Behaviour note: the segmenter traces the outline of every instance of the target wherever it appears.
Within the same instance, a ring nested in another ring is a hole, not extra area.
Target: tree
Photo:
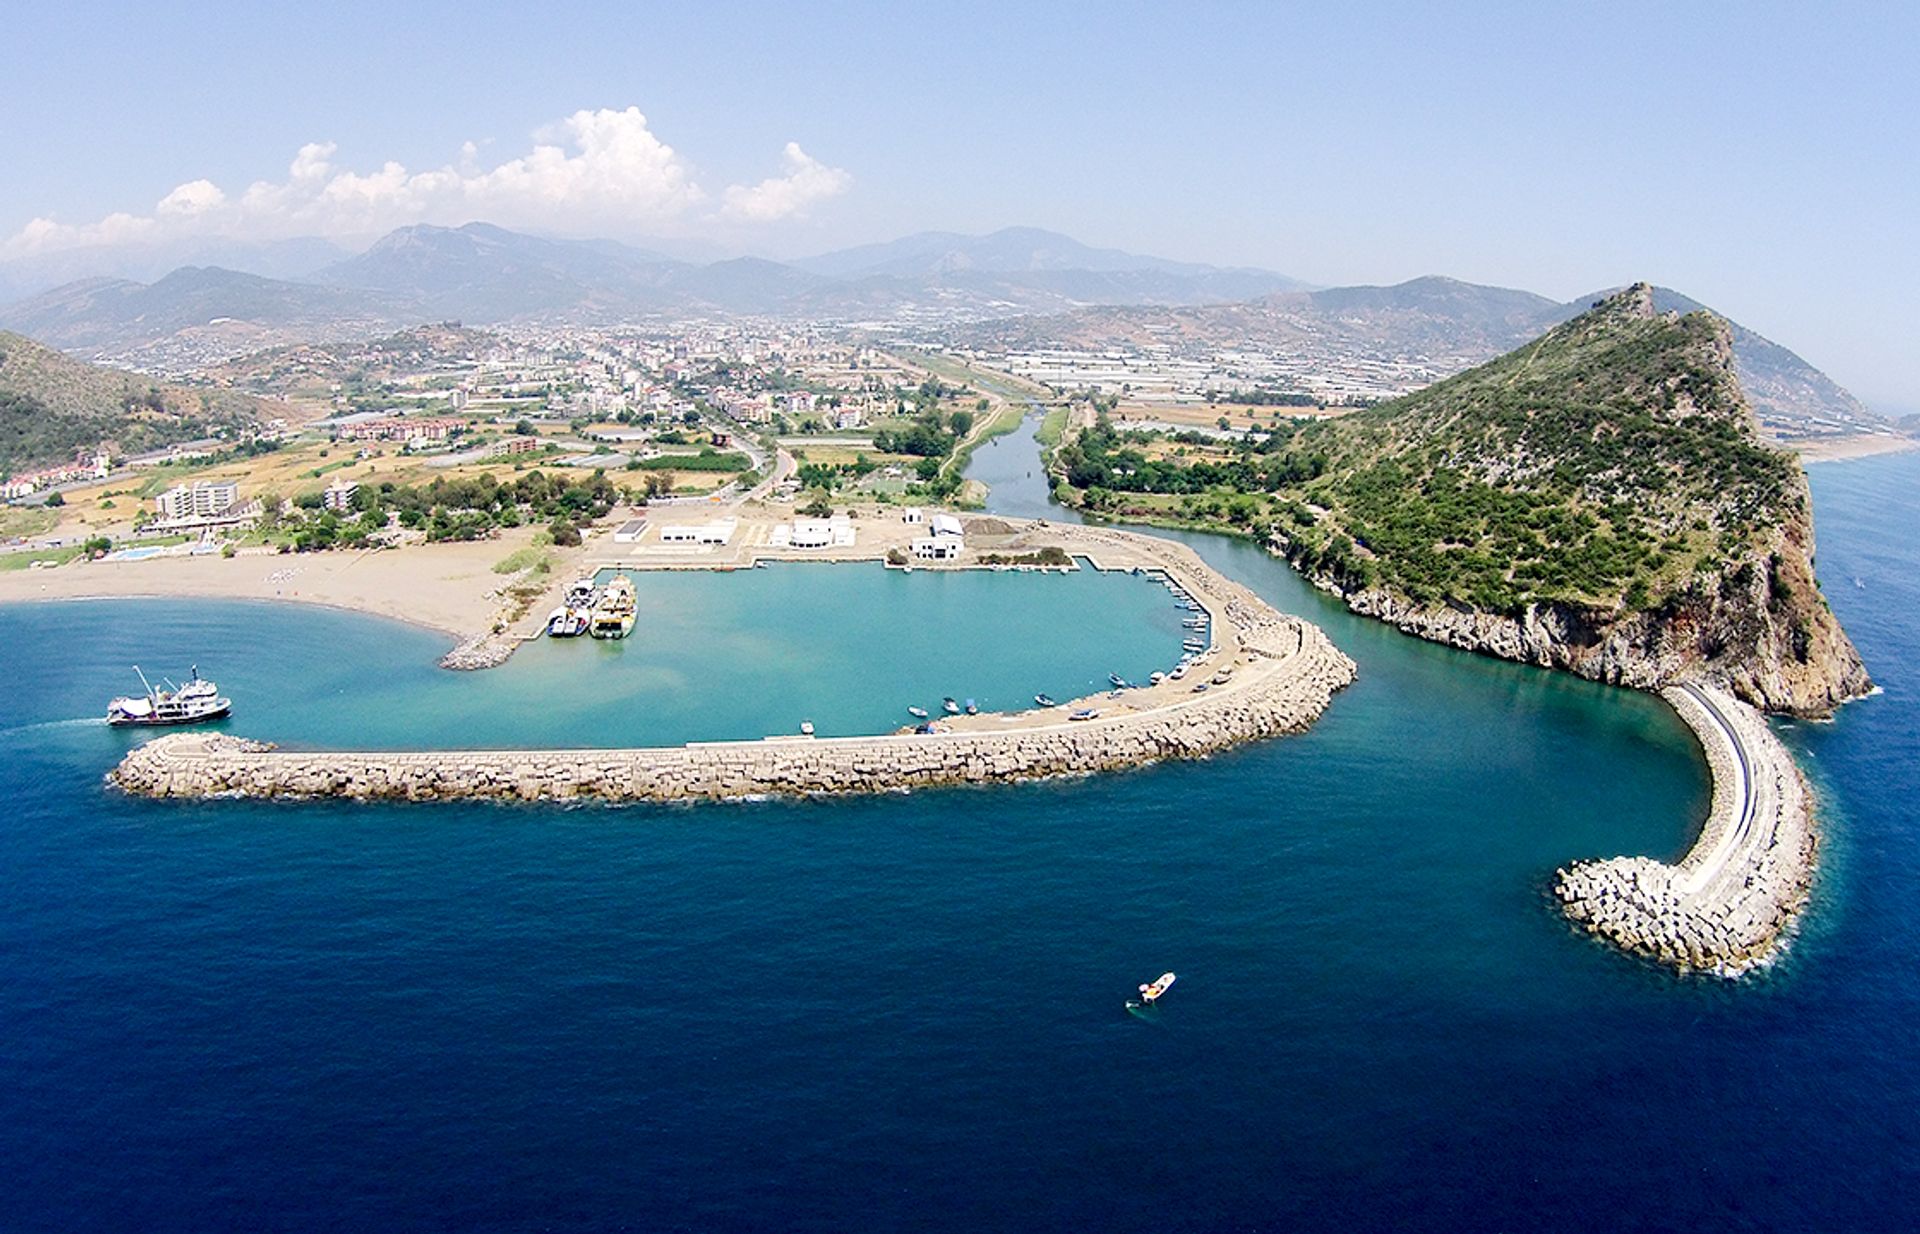
[[[553,544],[560,547],[570,547],[577,546],[583,541],[577,526],[562,517],[553,521],[550,530]]]
[[[513,431],[516,435],[523,436],[530,436],[534,435],[534,430],[533,426],[529,420],[523,418],[516,422]]]
[[[60,507],[66,504],[64,496],[61,492],[55,491],[49,495],[45,504],[49,507]]]
[[[818,491],[812,497],[808,504],[800,510],[801,514],[809,517],[822,518],[831,517],[832,511],[829,496],[825,491]]]

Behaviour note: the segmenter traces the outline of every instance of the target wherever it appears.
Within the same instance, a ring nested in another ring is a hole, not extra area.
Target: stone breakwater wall
[[[1639,856],[1576,863],[1556,872],[1555,891],[1569,917],[1598,938],[1675,968],[1737,975],[1772,959],[1807,896],[1818,846],[1811,816],[1809,791],[1793,758],[1755,709],[1714,687],[1684,684],[1662,692],[1701,741],[1715,784],[1709,815],[1694,846],[1678,865],[1669,865]]]
[[[1241,637],[1251,661],[1230,685],[1166,706],[1089,720],[985,731],[692,744],[666,748],[392,753],[296,752],[224,735],[183,734],[159,738],[131,752],[108,778],[129,793],[159,798],[347,798],[361,800],[675,801],[740,799],[766,795],[839,794],[1022,780],[1116,769],[1165,759],[1203,756],[1249,740],[1304,730],[1355,675],[1355,665],[1312,624],[1284,616]]]

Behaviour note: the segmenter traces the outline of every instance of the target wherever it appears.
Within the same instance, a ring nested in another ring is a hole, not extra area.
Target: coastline
[[[231,736],[180,734],[160,738],[129,753],[109,778],[131,794],[164,798],[242,797],[272,799],[339,797],[360,800],[666,801],[881,792],[949,784],[1011,782],[1145,765],[1162,759],[1201,757],[1250,740],[1305,730],[1355,676],[1356,666],[1315,625],[1272,608],[1249,589],[1216,573],[1186,546],[1130,532],[1033,525],[1021,529],[1086,558],[1095,568],[1162,573],[1183,585],[1212,616],[1213,644],[1192,681],[1168,681],[1034,711],[953,717],[936,732],[829,738],[777,738],[636,749],[458,750],[415,752],[285,751]],[[1099,711],[1090,720],[1068,718],[1079,705]],[[1215,683],[1204,693],[1191,689],[1206,674]]]
[[[1834,438],[1813,439],[1789,446],[1805,465],[1854,461],[1861,459],[1920,450],[1920,438],[1873,433]]]
[[[531,543],[532,531],[523,530],[496,539],[390,549],[299,554],[243,553],[235,556],[159,557],[136,561],[76,561],[51,569],[0,572],[0,603],[100,599],[240,599],[307,604],[392,618],[449,636],[456,644],[485,635],[511,610],[506,592],[520,576],[494,573],[493,564]],[[579,550],[554,550],[553,578],[566,576],[563,559]]]

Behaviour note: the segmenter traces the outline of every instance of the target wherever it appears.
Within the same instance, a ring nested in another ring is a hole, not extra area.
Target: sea
[[[0,1231],[1199,1230],[1911,1230],[1920,1211],[1920,542],[1920,455],[1813,467],[1821,579],[1883,691],[1825,723],[1778,726],[1815,785],[1826,840],[1811,911],[1778,964],[1742,980],[1676,976],[1577,936],[1547,896],[1555,866],[1586,856],[1684,853],[1705,812],[1710,784],[1690,734],[1658,699],[1432,646],[1349,614],[1249,542],[1179,534],[1218,569],[1324,627],[1360,671],[1310,733],[1121,774],[850,799],[624,807],[137,801],[101,779],[134,740],[98,721],[108,696],[196,664],[237,699],[229,731],[305,746],[600,745],[789,733],[809,718],[825,733],[887,731],[949,695],[999,710],[1141,674],[1177,656],[1180,614],[1152,582],[1123,575],[940,574],[825,565],[644,578],[639,631],[626,644],[534,644],[500,670],[460,676],[432,666],[447,638],[384,619],[292,605],[135,601],[0,606]],[[997,511],[1051,519],[1030,423],[974,456]],[[1130,1013],[1127,996],[1166,970],[1179,980],[1152,1013]]]

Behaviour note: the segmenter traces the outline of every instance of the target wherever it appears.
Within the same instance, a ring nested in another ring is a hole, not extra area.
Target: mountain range
[[[345,257],[321,242],[289,241],[252,250],[264,269],[293,270],[303,258],[321,262],[292,279],[195,263],[150,279],[79,278],[0,307],[0,325],[75,353],[166,371],[293,341],[364,336],[429,321],[602,323],[702,316],[778,316],[847,323],[914,323],[984,342],[1105,346],[1141,340],[1317,347],[1331,355],[1419,356],[1440,376],[1483,362],[1582,310],[1592,297],[1564,303],[1531,293],[1430,276],[1394,286],[1315,289],[1275,271],[1203,265],[1092,247],[1057,233],[1018,226],[983,235],[929,232],[784,263],[751,257],[702,263],[616,242],[544,238],[477,222],[458,227],[411,225],[387,234],[361,253]],[[1735,323],[1742,379],[1769,424],[1820,428],[1879,422],[1858,401],[1792,352]],[[13,263],[0,267],[0,290],[33,274]],[[1699,307],[1679,293],[1660,290],[1663,309]]]

